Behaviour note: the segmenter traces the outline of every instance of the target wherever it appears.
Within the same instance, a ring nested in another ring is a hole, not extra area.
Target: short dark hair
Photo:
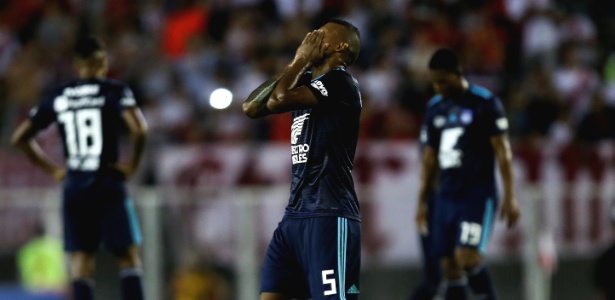
[[[80,59],[87,59],[92,57],[96,52],[104,50],[104,45],[98,38],[90,36],[85,36],[79,38],[75,46],[75,56]]]
[[[461,65],[459,57],[455,52],[449,49],[445,48],[441,48],[434,52],[430,59],[428,66],[430,70],[434,70],[445,71],[450,72],[461,73]]]
[[[358,58],[360,51],[360,45],[361,37],[358,28],[349,22],[343,19],[333,18],[326,23],[334,23],[342,26],[347,29],[351,36],[349,36],[349,60],[350,58],[349,64],[354,63]]]

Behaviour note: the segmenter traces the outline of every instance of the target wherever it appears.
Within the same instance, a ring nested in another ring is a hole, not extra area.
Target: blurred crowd
[[[359,28],[362,35],[362,51],[358,62],[349,71],[359,80],[364,103],[361,134],[365,139],[417,139],[425,102],[433,95],[428,79],[426,65],[433,50],[448,46],[461,54],[468,79],[492,90],[502,98],[510,118],[511,135],[516,142],[547,140],[562,144],[595,143],[615,138],[615,3],[610,1],[552,0],[202,0],[7,0],[0,2],[0,146],[6,148],[11,131],[49,89],[74,77],[71,54],[76,37],[87,34],[100,36],[110,51],[110,77],[128,82],[134,91],[151,127],[153,144],[187,144],[223,141],[285,141],[289,138],[290,116],[275,116],[256,121],[243,117],[240,106],[251,90],[288,64],[305,34],[333,17],[349,20]],[[209,103],[209,95],[220,86],[233,92],[233,103],[226,109],[213,109]]]

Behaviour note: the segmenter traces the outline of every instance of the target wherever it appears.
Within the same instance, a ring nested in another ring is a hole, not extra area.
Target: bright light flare
[[[222,88],[218,88],[211,93],[209,100],[211,106],[216,109],[225,109],[230,106],[233,97],[232,93],[228,89]]]

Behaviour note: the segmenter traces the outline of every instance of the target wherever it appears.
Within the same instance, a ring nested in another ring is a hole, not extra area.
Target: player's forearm
[[[271,111],[267,107],[267,102],[272,94],[284,72],[280,72],[280,73],[268,80],[262,84],[252,92],[244,102],[242,107],[245,115],[251,118],[258,118],[266,116],[271,114]]]
[[[504,201],[510,201],[514,199],[514,195],[513,180],[512,152],[508,138],[508,134],[502,134],[491,138],[491,142],[498,164],[502,181]]]
[[[426,147],[423,157],[421,165],[421,178],[419,188],[419,202],[427,201],[426,200],[429,192],[432,187],[432,183],[434,179],[436,164],[435,155],[432,149]]]
[[[498,157],[498,161],[503,188],[504,196],[505,201],[509,200],[514,199],[513,179],[512,160],[512,154],[505,154],[500,157]]]
[[[13,144],[19,149],[26,154],[27,158],[38,167],[48,174],[53,175],[54,171],[60,168],[47,156],[34,139],[26,141],[20,141]]]
[[[130,164],[133,172],[137,171],[142,159],[144,153],[147,136],[147,132],[141,132],[137,133],[133,133],[131,137],[133,149],[133,156]]]
[[[512,153],[508,139],[506,135],[498,137],[495,141],[495,153],[497,158],[504,191],[504,200],[507,201],[514,199],[513,178]]]
[[[274,113],[279,112],[271,108],[276,107],[280,108],[284,111],[283,107],[286,105],[280,105],[280,103],[286,103],[289,98],[288,95],[291,89],[295,88],[301,77],[310,66],[309,62],[303,58],[297,58],[286,68],[286,72],[282,75],[269,100],[267,104],[268,109]],[[291,106],[292,106],[292,103],[287,103]]]
[[[419,186],[419,199],[417,199],[421,202],[426,201],[430,188],[433,175],[433,171],[427,169],[423,169]]]

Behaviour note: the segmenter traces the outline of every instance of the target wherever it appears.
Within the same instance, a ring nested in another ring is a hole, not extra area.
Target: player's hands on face
[[[62,181],[66,174],[66,169],[62,168],[57,168],[57,169],[53,171],[52,176],[54,179],[55,180],[59,182]]]
[[[296,51],[295,60],[302,58],[306,60],[310,65],[315,63],[323,58],[329,46],[329,43],[323,43],[324,35],[324,30],[320,29],[309,32],[305,37],[302,43]]]
[[[512,228],[518,221],[520,217],[520,211],[517,202],[515,198],[511,197],[512,198],[505,198],[501,205],[500,214],[500,220],[506,220],[507,228]]]
[[[428,219],[427,221],[428,209],[427,204],[423,202],[420,202],[417,208],[416,216],[415,217],[415,221],[420,234],[424,236],[428,235]]]

